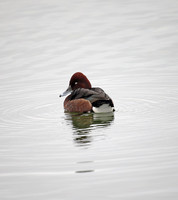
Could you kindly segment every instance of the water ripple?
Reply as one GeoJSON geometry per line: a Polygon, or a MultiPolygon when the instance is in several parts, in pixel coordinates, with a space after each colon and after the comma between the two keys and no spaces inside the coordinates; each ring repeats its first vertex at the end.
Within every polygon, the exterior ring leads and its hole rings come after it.
{"type": "Polygon", "coordinates": [[[39,102],[35,102],[31,103],[30,101],[22,100],[19,104],[17,103],[11,104],[8,106],[1,108],[1,117],[0,115],[1,126],[6,126],[14,124],[15,125],[20,126],[34,123],[38,123],[42,122],[42,123],[46,122],[51,122],[55,120],[58,114],[56,109],[58,106],[57,104],[44,102],[43,101],[41,105],[39,105],[39,102]]]}
{"type": "Polygon", "coordinates": [[[119,107],[119,111],[122,112],[143,113],[151,113],[154,111],[152,110],[160,111],[164,110],[167,106],[167,108],[172,106],[173,104],[174,106],[177,105],[178,107],[178,103],[176,98],[164,96],[156,96],[158,97],[153,96],[152,97],[146,98],[122,98],[118,103],[119,107]]]}

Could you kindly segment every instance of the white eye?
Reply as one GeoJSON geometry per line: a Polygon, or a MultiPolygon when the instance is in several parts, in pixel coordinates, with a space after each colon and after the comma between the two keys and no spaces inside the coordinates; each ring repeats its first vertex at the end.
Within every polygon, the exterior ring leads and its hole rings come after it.
{"type": "Polygon", "coordinates": [[[75,82],[75,86],[77,83],[79,82],[75,82]]]}

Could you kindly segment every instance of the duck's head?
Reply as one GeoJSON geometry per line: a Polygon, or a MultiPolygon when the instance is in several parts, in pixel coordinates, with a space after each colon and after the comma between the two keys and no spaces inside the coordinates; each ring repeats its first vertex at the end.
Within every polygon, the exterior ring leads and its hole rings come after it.
{"type": "Polygon", "coordinates": [[[64,93],[60,95],[60,97],[64,96],[79,88],[91,89],[89,88],[91,88],[91,84],[87,77],[82,73],[81,72],[77,72],[73,74],[69,82],[69,85],[67,89],[64,93]]]}

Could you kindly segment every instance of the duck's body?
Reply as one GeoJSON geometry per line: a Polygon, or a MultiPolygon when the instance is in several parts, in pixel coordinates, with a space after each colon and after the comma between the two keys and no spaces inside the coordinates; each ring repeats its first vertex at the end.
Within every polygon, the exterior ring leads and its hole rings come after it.
{"type": "Polygon", "coordinates": [[[67,96],[64,102],[64,109],[69,112],[81,112],[79,113],[88,112],[102,113],[105,112],[113,112],[114,110],[114,105],[110,97],[100,88],[92,88],[90,83],[86,76],[81,73],[82,72],[76,72],[71,78],[68,89],[61,95],[59,96],[63,96],[70,92],[72,93],[68,96],[67,96]]]}

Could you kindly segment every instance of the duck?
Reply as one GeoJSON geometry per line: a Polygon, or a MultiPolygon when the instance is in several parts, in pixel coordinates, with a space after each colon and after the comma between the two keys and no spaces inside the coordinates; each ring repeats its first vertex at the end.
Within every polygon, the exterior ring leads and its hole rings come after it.
{"type": "Polygon", "coordinates": [[[115,111],[113,102],[111,98],[104,92],[104,90],[98,87],[92,87],[90,82],[86,76],[81,72],[77,72],[72,75],[72,76],[69,82],[69,85],[66,91],[59,95],[59,97],[62,97],[68,95],[65,99],[64,102],[64,110],[67,112],[88,113],[92,112],[97,113],[104,113],[113,112],[115,111]]]}

